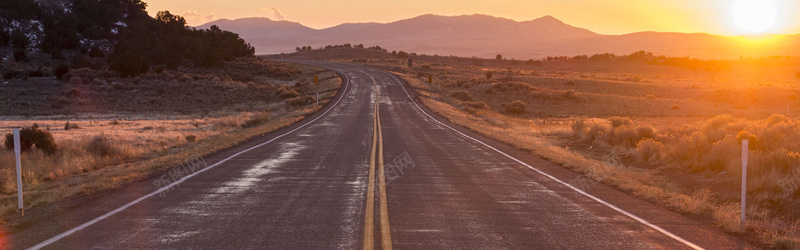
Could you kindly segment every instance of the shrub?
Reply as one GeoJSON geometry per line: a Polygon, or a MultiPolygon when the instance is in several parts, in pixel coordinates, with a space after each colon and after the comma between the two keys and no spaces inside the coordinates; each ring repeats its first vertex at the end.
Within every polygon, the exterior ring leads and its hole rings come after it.
{"type": "Polygon", "coordinates": [[[514,101],[508,104],[504,105],[505,107],[506,112],[510,114],[522,114],[526,112],[527,104],[527,103],[517,100],[514,101]]]}
{"type": "Polygon", "coordinates": [[[645,96],[645,98],[651,100],[655,100],[656,98],[656,96],[652,94],[649,94],[645,96]]]}
{"type": "Polygon", "coordinates": [[[652,126],[648,125],[641,125],[636,128],[637,134],[641,139],[652,138],[654,134],[654,129],[652,126]]]}
{"type": "Polygon", "coordinates": [[[487,71],[485,74],[485,75],[487,79],[491,79],[493,75],[494,72],[492,71],[487,71]]]}
{"type": "Polygon", "coordinates": [[[677,105],[672,106],[671,109],[674,110],[680,110],[681,108],[681,106],[676,104],[677,105]]]}
{"type": "Polygon", "coordinates": [[[607,136],[613,129],[607,125],[603,124],[593,124],[589,128],[583,135],[581,139],[585,142],[594,142],[601,138],[607,137],[607,136]]]}
{"type": "Polygon", "coordinates": [[[580,119],[572,123],[572,125],[571,128],[575,137],[580,138],[582,138],[587,127],[588,127],[586,122],[584,119],[580,119]]]}
{"type": "Polygon", "coordinates": [[[267,113],[262,113],[255,115],[240,125],[244,128],[247,128],[256,126],[261,124],[269,120],[269,114],[267,113]]]}
{"type": "Polygon", "coordinates": [[[463,105],[466,107],[476,109],[487,109],[488,107],[488,105],[486,103],[482,102],[462,102],[462,106],[463,105]]]}
{"type": "Polygon", "coordinates": [[[649,138],[639,141],[636,146],[636,154],[639,159],[645,162],[656,162],[660,161],[663,157],[663,152],[666,150],[663,144],[652,139],[649,138]]]}
{"type": "Polygon", "coordinates": [[[718,115],[708,120],[703,124],[701,128],[704,133],[709,133],[710,131],[722,129],[733,122],[734,118],[730,115],[724,114],[720,115],[718,115]]]}
{"type": "MultiPolygon", "coordinates": [[[[58,147],[51,133],[45,130],[41,130],[38,126],[34,124],[33,126],[26,128],[22,128],[20,131],[20,145],[21,151],[26,151],[35,146],[36,148],[41,150],[49,154],[54,154],[58,147]]],[[[14,149],[13,132],[6,135],[5,145],[7,149],[12,150],[14,149]]]]}
{"type": "Polygon", "coordinates": [[[287,100],[287,103],[294,107],[302,106],[310,103],[314,101],[315,100],[314,97],[306,95],[306,96],[291,98],[287,100]]]}
{"type": "Polygon", "coordinates": [[[701,170],[703,168],[702,163],[704,160],[703,156],[711,149],[711,145],[709,142],[707,137],[701,132],[695,132],[688,136],[682,137],[672,146],[668,156],[669,159],[683,166],[688,166],[697,171],[701,170]]]}
{"type": "Polygon", "coordinates": [[[457,91],[452,92],[448,95],[451,97],[458,100],[468,102],[468,101],[472,101],[473,99],[470,93],[464,90],[459,90],[457,91]]]}
{"type": "Polygon", "coordinates": [[[69,66],[65,63],[60,63],[56,68],[54,74],[55,75],[57,79],[62,79],[64,75],[66,75],[70,70],[69,66]]]}
{"type": "Polygon", "coordinates": [[[79,126],[79,125],[72,123],[72,124],[68,121],[67,121],[64,127],[64,130],[77,129],[81,128],[79,126]]]}
{"type": "Polygon", "coordinates": [[[300,96],[300,95],[297,91],[293,89],[288,89],[290,90],[280,90],[277,92],[280,99],[285,99],[296,98],[300,96]]]}
{"type": "Polygon", "coordinates": [[[633,121],[629,117],[625,117],[615,116],[614,117],[610,117],[609,120],[614,128],[616,128],[622,126],[626,126],[633,125],[633,121]]]}
{"type": "Polygon", "coordinates": [[[638,134],[636,129],[631,126],[622,126],[624,127],[619,127],[612,130],[612,135],[613,135],[610,139],[610,144],[614,146],[623,146],[627,148],[636,146],[641,138],[638,134]]]}
{"type": "Polygon", "coordinates": [[[185,140],[188,142],[194,142],[196,140],[197,136],[193,135],[187,135],[186,137],[185,135],[185,140]]]}
{"type": "Polygon", "coordinates": [[[114,156],[121,155],[122,152],[107,135],[97,135],[92,138],[86,146],[87,151],[103,157],[108,156],[114,156]]]}
{"type": "Polygon", "coordinates": [[[703,159],[701,163],[692,166],[692,170],[696,172],[709,170],[712,171],[722,171],[728,169],[730,169],[729,166],[734,166],[739,161],[741,152],[741,146],[733,142],[733,138],[730,139],[711,144],[710,148],[707,152],[703,154],[703,159]]]}
{"type": "Polygon", "coordinates": [[[569,99],[573,100],[577,102],[584,102],[588,100],[589,99],[585,96],[575,91],[575,90],[570,89],[568,90],[567,90],[562,93],[562,97],[569,100],[569,99]]]}

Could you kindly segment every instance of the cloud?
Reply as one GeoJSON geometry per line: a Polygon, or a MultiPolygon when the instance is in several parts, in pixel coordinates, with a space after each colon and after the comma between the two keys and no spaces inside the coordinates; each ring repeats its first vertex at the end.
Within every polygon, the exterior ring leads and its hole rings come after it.
{"type": "Polygon", "coordinates": [[[188,24],[192,26],[197,25],[201,25],[207,23],[216,19],[216,15],[212,14],[204,14],[200,13],[195,10],[190,9],[180,14],[180,16],[184,17],[187,21],[188,24]]]}
{"type": "Polygon", "coordinates": [[[272,20],[281,21],[279,20],[284,20],[285,18],[277,8],[273,6],[268,7],[270,8],[263,7],[262,10],[266,12],[268,12],[267,13],[266,17],[272,20]]]}

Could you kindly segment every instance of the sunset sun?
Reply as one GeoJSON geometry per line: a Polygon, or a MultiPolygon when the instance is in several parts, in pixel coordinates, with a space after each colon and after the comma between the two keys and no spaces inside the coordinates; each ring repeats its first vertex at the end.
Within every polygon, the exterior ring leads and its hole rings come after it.
{"type": "Polygon", "coordinates": [[[747,33],[761,33],[766,31],[774,25],[775,25],[777,18],[778,7],[774,0],[739,0],[733,4],[733,17],[737,26],[747,33]]]}

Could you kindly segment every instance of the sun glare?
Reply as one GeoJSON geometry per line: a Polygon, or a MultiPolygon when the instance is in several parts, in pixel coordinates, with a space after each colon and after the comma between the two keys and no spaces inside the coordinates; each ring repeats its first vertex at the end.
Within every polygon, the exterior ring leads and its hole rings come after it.
{"type": "Polygon", "coordinates": [[[748,33],[762,33],[773,27],[776,23],[778,10],[777,5],[774,0],[739,0],[733,4],[733,16],[736,23],[742,30],[748,33]]]}

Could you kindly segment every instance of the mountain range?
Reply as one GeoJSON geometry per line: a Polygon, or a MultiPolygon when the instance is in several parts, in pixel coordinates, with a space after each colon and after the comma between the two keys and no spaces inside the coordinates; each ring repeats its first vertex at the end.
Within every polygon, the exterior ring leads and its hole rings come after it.
{"type": "Polygon", "coordinates": [[[324,29],[313,29],[296,22],[271,20],[266,18],[221,19],[199,26],[204,29],[214,25],[238,34],[255,48],[257,54],[272,54],[293,52],[297,47],[308,46],[315,48],[346,43],[370,46],[376,45],[392,50],[429,54],[486,57],[492,57],[501,53],[505,58],[535,59],[553,56],[591,55],[601,53],[629,54],[643,49],[658,55],[677,56],[686,56],[707,59],[725,59],[779,55],[800,56],[800,34],[790,35],[775,35],[768,39],[741,36],[733,37],[702,33],[644,32],[619,35],[604,35],[582,28],[569,25],[549,15],[529,21],[518,21],[485,15],[442,16],[429,14],[389,23],[347,23],[324,29]]]}

